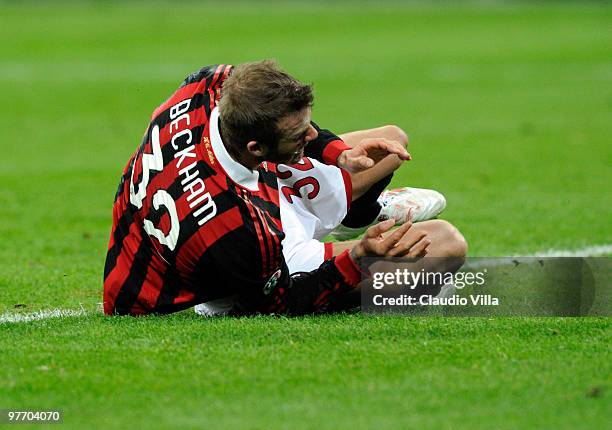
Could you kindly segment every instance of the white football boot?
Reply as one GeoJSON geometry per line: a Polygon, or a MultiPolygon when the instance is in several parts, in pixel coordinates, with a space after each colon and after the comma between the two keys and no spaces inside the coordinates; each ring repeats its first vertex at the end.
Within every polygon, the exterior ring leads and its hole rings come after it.
{"type": "Polygon", "coordinates": [[[380,196],[378,201],[382,208],[380,213],[372,224],[362,227],[355,228],[347,227],[341,224],[329,234],[335,239],[340,241],[352,239],[363,233],[369,226],[392,218],[396,220],[396,225],[400,225],[406,222],[409,213],[412,208],[412,221],[417,222],[432,219],[438,216],[446,208],[446,200],[442,194],[434,190],[406,187],[389,190],[385,190],[380,196]]]}

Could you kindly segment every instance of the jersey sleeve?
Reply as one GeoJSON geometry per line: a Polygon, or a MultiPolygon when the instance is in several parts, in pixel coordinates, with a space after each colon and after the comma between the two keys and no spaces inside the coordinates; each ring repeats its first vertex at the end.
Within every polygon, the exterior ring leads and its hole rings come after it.
{"type": "Polygon", "coordinates": [[[359,282],[361,278],[361,273],[358,267],[351,259],[348,250],[335,257],[322,263],[318,268],[312,271],[295,273],[289,276],[288,281],[281,284],[271,291],[267,303],[267,308],[269,312],[279,313],[291,315],[300,315],[315,312],[323,308],[333,297],[353,289],[359,282]]]}
{"type": "Polygon", "coordinates": [[[325,129],[321,129],[316,123],[311,122],[312,126],[317,130],[318,134],[317,138],[307,144],[305,148],[305,156],[315,159],[329,165],[337,166],[337,157],[344,151],[351,148],[332,132],[325,129]]]}
{"type": "Polygon", "coordinates": [[[237,232],[228,235],[228,240],[217,242],[225,244],[223,248],[219,248],[208,252],[206,261],[200,261],[201,268],[200,277],[202,291],[206,290],[207,302],[196,307],[196,312],[206,315],[230,314],[235,315],[249,315],[257,313],[270,314],[300,315],[315,312],[335,295],[352,289],[360,281],[361,271],[346,252],[323,262],[320,266],[310,271],[291,274],[283,256],[279,254],[277,270],[270,274],[264,276],[262,268],[257,262],[258,239],[256,233],[247,237],[237,232]],[[240,248],[236,248],[236,243],[240,243],[240,248]]]}

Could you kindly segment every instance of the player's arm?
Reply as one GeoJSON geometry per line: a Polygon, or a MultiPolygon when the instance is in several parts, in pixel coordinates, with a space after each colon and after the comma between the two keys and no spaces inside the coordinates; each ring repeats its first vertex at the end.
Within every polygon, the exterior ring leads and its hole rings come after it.
{"type": "Polygon", "coordinates": [[[290,274],[287,269],[284,276],[277,282],[273,289],[263,287],[266,294],[261,303],[261,312],[291,315],[301,315],[315,312],[336,295],[344,293],[355,288],[361,279],[361,273],[357,264],[347,251],[329,260],[325,261],[315,270],[308,272],[301,272],[290,274]]]}
{"type": "Polygon", "coordinates": [[[430,243],[425,234],[409,235],[408,232],[412,226],[410,220],[393,232],[389,231],[395,224],[394,220],[388,220],[369,228],[362,239],[353,246],[329,260],[324,261],[318,269],[310,272],[302,272],[294,273],[282,282],[277,283],[264,305],[268,312],[281,313],[292,315],[298,315],[315,311],[336,295],[345,293],[357,286],[361,279],[361,273],[359,267],[360,260],[364,257],[404,257],[415,258],[425,254],[430,243]]]}
{"type": "Polygon", "coordinates": [[[372,138],[364,139],[352,148],[336,135],[327,129],[322,129],[312,121],[311,123],[318,133],[317,138],[307,144],[305,151],[305,156],[316,159],[325,163],[325,164],[338,166],[352,173],[356,173],[370,168],[390,154],[396,154],[401,160],[410,160],[410,155],[401,143],[383,138],[372,138]]]}
{"type": "Polygon", "coordinates": [[[347,251],[329,260],[325,261],[315,270],[291,274],[282,254],[277,258],[272,266],[268,265],[270,254],[262,259],[259,240],[255,233],[251,238],[233,231],[227,236],[233,236],[232,240],[220,240],[204,259],[199,260],[200,270],[201,300],[205,302],[231,296],[234,304],[230,314],[239,315],[251,315],[255,313],[297,315],[316,312],[318,301],[327,300],[335,294],[354,288],[360,280],[360,270],[347,251]],[[236,248],[236,243],[240,243],[240,249],[236,248]],[[213,259],[211,253],[215,254],[213,259]]]}
{"type": "Polygon", "coordinates": [[[326,261],[314,270],[306,272],[290,273],[282,253],[278,259],[274,269],[263,272],[266,263],[259,264],[260,243],[256,233],[242,229],[228,233],[226,238],[218,241],[205,258],[200,260],[203,294],[203,300],[229,296],[235,296],[233,314],[271,313],[293,315],[299,315],[315,312],[320,309],[331,299],[356,287],[361,279],[359,264],[361,258],[368,256],[405,255],[408,249],[412,252],[425,249],[429,242],[419,239],[418,243],[408,243],[406,233],[412,224],[408,223],[383,237],[395,224],[391,220],[372,226],[357,244],[326,261]],[[242,243],[239,252],[235,246],[237,242],[242,243]],[[216,281],[223,278],[223,282],[216,281]]]}
{"type": "Polygon", "coordinates": [[[358,267],[347,251],[329,260],[323,262],[314,270],[297,274],[291,274],[281,251],[272,263],[267,249],[263,246],[256,232],[244,228],[227,233],[227,237],[219,240],[200,262],[201,269],[197,271],[201,274],[202,302],[225,297],[233,297],[233,308],[230,314],[241,315],[250,315],[255,313],[297,315],[315,312],[317,300],[353,288],[360,280],[361,275],[358,267]],[[240,247],[236,248],[236,243],[240,243],[240,247]]]}
{"type": "Polygon", "coordinates": [[[387,256],[403,256],[416,257],[424,254],[429,242],[423,234],[416,239],[406,234],[412,225],[409,221],[393,232],[387,233],[394,225],[394,220],[389,220],[370,227],[362,239],[349,249],[324,262],[315,270],[290,274],[283,258],[282,269],[266,281],[260,282],[258,286],[247,291],[242,290],[238,302],[238,314],[241,308],[244,313],[258,312],[297,315],[315,312],[336,296],[354,289],[361,280],[361,273],[359,267],[360,259],[364,257],[387,256]]]}

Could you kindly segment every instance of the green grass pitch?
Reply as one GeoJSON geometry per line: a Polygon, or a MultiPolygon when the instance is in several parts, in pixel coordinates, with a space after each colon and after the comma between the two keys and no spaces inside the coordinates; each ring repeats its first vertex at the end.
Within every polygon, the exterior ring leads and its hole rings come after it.
{"type": "Polygon", "coordinates": [[[602,3],[545,3],[427,4],[327,2],[305,3],[229,4],[191,2],[173,6],[163,3],[0,3],[0,148],[0,315],[34,312],[43,309],[86,309],[86,316],[0,324],[0,408],[63,409],[65,428],[305,428],[426,428],[430,429],[605,428],[612,409],[611,327],[609,318],[416,318],[351,315],[299,318],[201,319],[189,312],[166,317],[109,319],[95,312],[101,299],[102,271],[110,227],[112,201],[121,169],[139,142],[150,112],[192,71],[205,64],[276,58],[285,69],[316,87],[315,121],[339,133],[393,123],[408,131],[414,160],[402,167],[392,184],[436,188],[446,195],[449,207],[443,215],[466,235],[472,256],[497,256],[612,244],[612,180],[612,8],[602,3]]]}

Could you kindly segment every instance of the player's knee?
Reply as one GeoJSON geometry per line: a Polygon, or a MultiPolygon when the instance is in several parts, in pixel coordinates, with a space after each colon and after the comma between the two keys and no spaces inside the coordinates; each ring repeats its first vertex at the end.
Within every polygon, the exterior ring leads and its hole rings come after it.
{"type": "Polygon", "coordinates": [[[442,257],[432,259],[436,271],[443,272],[455,272],[461,268],[465,262],[468,248],[466,240],[456,227],[444,220],[433,220],[429,222],[429,230],[435,238],[435,250],[433,254],[434,257],[442,257]]]}
{"type": "Polygon", "coordinates": [[[396,141],[400,143],[406,148],[408,144],[408,135],[399,127],[395,125],[386,125],[382,127],[382,133],[383,137],[387,139],[396,141]]]}
{"type": "Polygon", "coordinates": [[[468,248],[467,241],[461,233],[455,226],[448,222],[443,220],[438,220],[441,224],[444,234],[443,247],[447,256],[464,259],[467,254],[468,248]]]}

